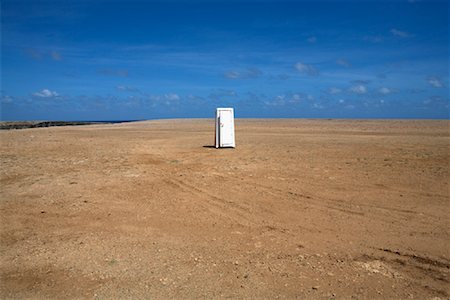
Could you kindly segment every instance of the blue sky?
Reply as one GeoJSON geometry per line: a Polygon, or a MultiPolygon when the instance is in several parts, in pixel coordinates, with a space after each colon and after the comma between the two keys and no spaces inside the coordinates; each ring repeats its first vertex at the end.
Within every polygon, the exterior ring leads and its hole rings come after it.
{"type": "Polygon", "coordinates": [[[1,120],[45,119],[50,120],[97,120],[212,117],[216,107],[234,107],[238,117],[377,118],[449,118],[449,3],[445,1],[302,1],[37,1],[1,0],[1,120]]]}

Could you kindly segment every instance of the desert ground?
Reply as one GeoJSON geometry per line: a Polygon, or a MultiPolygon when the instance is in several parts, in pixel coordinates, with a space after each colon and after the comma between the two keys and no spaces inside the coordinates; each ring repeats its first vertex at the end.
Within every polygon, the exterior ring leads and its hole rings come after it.
{"type": "Polygon", "coordinates": [[[1,131],[0,249],[1,269],[0,298],[100,298],[176,298],[387,298],[448,299],[450,295],[449,121],[387,120],[289,120],[236,119],[236,149],[214,149],[214,119],[148,121],[122,124],[56,127],[1,131]]]}

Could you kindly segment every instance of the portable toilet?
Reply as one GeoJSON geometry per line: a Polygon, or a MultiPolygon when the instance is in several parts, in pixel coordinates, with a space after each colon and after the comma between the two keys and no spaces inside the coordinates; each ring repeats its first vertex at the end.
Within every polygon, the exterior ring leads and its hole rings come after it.
{"type": "Polygon", "coordinates": [[[230,147],[234,148],[235,146],[234,112],[234,108],[217,108],[215,118],[215,147],[217,148],[230,147]]]}

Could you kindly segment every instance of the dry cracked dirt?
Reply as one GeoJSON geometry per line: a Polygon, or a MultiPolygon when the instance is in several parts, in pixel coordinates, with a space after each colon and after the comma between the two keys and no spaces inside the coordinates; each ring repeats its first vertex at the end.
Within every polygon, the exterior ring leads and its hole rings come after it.
{"type": "Polygon", "coordinates": [[[214,123],[212,119],[164,120],[107,125],[71,126],[1,131],[0,228],[1,273],[0,298],[9,298],[137,298],[387,298],[448,299],[450,295],[449,121],[388,120],[288,120],[236,119],[236,149],[217,149],[213,147],[214,123]]]}

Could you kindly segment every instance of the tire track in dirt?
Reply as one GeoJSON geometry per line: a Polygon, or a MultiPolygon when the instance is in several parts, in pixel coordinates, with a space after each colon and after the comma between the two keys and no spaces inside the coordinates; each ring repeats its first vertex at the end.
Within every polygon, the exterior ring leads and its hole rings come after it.
{"type": "MultiPolygon", "coordinates": [[[[449,297],[450,295],[447,291],[437,287],[433,284],[429,284],[425,281],[429,278],[432,278],[434,282],[442,282],[448,286],[450,282],[449,278],[450,272],[450,261],[444,258],[433,258],[399,251],[386,248],[373,248],[381,253],[378,255],[368,255],[366,254],[354,261],[357,263],[366,263],[370,264],[376,262],[380,262],[386,265],[396,271],[395,277],[406,277],[411,282],[440,296],[449,297]]],[[[381,271],[376,269],[371,271],[378,274],[381,271]]]]}
{"type": "Polygon", "coordinates": [[[226,219],[229,219],[242,225],[247,226],[255,225],[257,223],[251,217],[251,213],[249,213],[247,209],[241,207],[232,201],[226,200],[224,198],[218,197],[209,193],[202,189],[194,187],[182,181],[175,179],[165,178],[167,179],[162,180],[167,184],[176,188],[184,192],[195,196],[199,199],[197,202],[205,208],[214,213],[226,219]],[[200,200],[202,199],[205,201],[200,200]]]}
{"type": "MultiPolygon", "coordinates": [[[[308,195],[288,191],[268,186],[254,182],[244,182],[244,184],[254,185],[267,190],[277,197],[299,197],[305,200],[308,204],[320,209],[326,208],[349,214],[354,215],[365,216],[366,212],[358,211],[353,208],[362,207],[375,209],[378,213],[377,218],[382,221],[386,221],[386,213],[392,216],[392,212],[401,213],[406,218],[418,214],[414,211],[405,209],[392,208],[376,205],[365,204],[363,203],[353,204],[341,199],[324,198],[316,196],[313,197],[308,195]]],[[[422,214],[432,218],[436,217],[422,212],[422,214]]],[[[432,223],[422,221],[425,225],[429,225],[432,223]]],[[[373,210],[368,211],[374,218],[373,210]]],[[[398,218],[397,214],[394,218],[398,218]]]]}
{"type": "Polygon", "coordinates": [[[364,216],[364,213],[350,209],[343,208],[342,205],[335,205],[335,203],[343,204],[343,200],[338,200],[322,199],[320,198],[298,193],[275,188],[273,187],[269,187],[265,185],[254,182],[245,182],[244,184],[252,185],[261,188],[266,189],[267,193],[271,194],[275,197],[284,199],[291,198],[301,198],[305,201],[294,201],[294,203],[303,207],[308,208],[312,206],[321,209],[330,209],[349,214],[356,215],[364,216]]]}
{"type": "Polygon", "coordinates": [[[379,248],[375,250],[377,250],[397,256],[399,256],[403,258],[407,258],[408,260],[412,260],[418,263],[423,264],[430,265],[441,269],[448,270],[450,271],[450,261],[444,258],[432,258],[424,256],[420,256],[416,254],[411,254],[398,251],[387,248],[379,248]]]}

